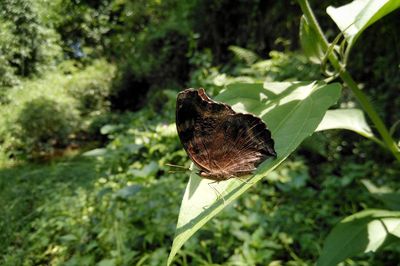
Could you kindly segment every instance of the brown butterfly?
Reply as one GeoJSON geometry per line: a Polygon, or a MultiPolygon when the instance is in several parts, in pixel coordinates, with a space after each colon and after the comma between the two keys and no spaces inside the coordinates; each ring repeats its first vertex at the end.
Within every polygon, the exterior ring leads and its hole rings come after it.
{"type": "Polygon", "coordinates": [[[192,89],[187,89],[179,93],[177,97],[176,114],[176,124],[179,137],[188,155],[194,163],[200,170],[198,174],[202,177],[216,181],[220,181],[251,174],[259,164],[271,157],[276,157],[276,153],[274,149],[274,142],[269,131],[266,127],[262,120],[250,114],[236,113],[229,105],[214,101],[207,96],[203,88],[198,90],[192,89]]]}

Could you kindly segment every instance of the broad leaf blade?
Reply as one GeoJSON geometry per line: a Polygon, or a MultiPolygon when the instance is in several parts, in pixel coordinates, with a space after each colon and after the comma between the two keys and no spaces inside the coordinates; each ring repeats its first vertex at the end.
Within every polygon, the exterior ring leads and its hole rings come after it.
{"type": "Polygon", "coordinates": [[[355,1],[337,8],[330,6],[327,9],[327,13],[332,18],[339,28],[345,35],[349,45],[348,48],[350,49],[361,34],[365,29],[378,20],[396,9],[400,7],[400,0],[355,0],[355,1]]]}
{"type": "Polygon", "coordinates": [[[267,175],[293,152],[306,137],[312,134],[322,119],[328,107],[336,102],[340,94],[340,84],[292,83],[245,84],[230,84],[227,89],[216,98],[231,105],[236,112],[251,112],[264,120],[271,131],[275,144],[275,149],[278,155],[276,159],[269,159],[260,166],[254,176],[245,182],[235,179],[217,183],[199,177],[192,173],[183,198],[177,225],[176,234],[168,260],[168,265],[184,243],[201,227],[230,203],[242,194],[256,182],[267,175]]]}
{"type": "Polygon", "coordinates": [[[373,252],[382,246],[389,235],[400,237],[399,233],[400,229],[400,212],[389,211],[385,210],[365,210],[350,216],[341,221],[331,232],[326,239],[321,255],[317,263],[317,266],[332,266],[337,264],[347,258],[363,252],[373,252]]]}
{"type": "Polygon", "coordinates": [[[328,110],[325,115],[323,119],[315,131],[320,131],[332,129],[345,129],[353,131],[367,138],[373,138],[374,136],[371,129],[367,123],[364,114],[361,110],[357,109],[338,109],[334,110],[328,110]]]}

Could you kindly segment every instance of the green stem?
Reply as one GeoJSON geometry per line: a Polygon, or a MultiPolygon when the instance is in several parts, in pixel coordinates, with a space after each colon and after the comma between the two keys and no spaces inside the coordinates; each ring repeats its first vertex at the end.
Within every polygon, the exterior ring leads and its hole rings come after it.
{"type": "MultiPolygon", "coordinates": [[[[331,53],[328,57],[329,60],[332,65],[339,74],[340,77],[343,81],[351,90],[360,104],[363,109],[371,120],[372,121],[386,146],[392,153],[397,160],[400,161],[400,152],[398,147],[396,143],[392,138],[388,130],[367,97],[358,86],[348,71],[342,67],[342,66],[335,53],[331,53]]],[[[326,38],[316,19],[314,14],[307,0],[298,0],[298,2],[306,19],[310,26],[315,32],[317,36],[319,42],[325,52],[329,48],[329,43],[326,38]]]]}

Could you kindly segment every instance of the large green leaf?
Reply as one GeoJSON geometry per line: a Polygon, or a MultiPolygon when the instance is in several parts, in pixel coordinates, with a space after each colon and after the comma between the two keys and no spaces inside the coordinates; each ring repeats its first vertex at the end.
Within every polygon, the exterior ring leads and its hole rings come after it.
{"type": "Polygon", "coordinates": [[[332,129],[345,129],[353,131],[367,138],[373,138],[374,136],[371,129],[367,123],[365,119],[364,113],[359,109],[337,109],[333,110],[328,110],[325,115],[323,119],[315,131],[320,131],[332,129]]]}
{"type": "Polygon", "coordinates": [[[321,255],[317,263],[317,266],[332,266],[337,264],[347,258],[363,252],[373,252],[375,251],[384,244],[389,235],[400,238],[400,212],[389,211],[385,210],[366,210],[350,216],[341,221],[330,233],[326,239],[321,255]]]}
{"type": "Polygon", "coordinates": [[[337,8],[330,6],[327,8],[327,12],[344,34],[348,42],[348,52],[357,39],[364,30],[372,24],[389,13],[400,7],[400,0],[355,0],[355,1],[337,8]]]}
{"type": "Polygon", "coordinates": [[[232,84],[216,98],[231,105],[236,112],[249,112],[258,116],[264,120],[269,128],[275,141],[276,159],[270,159],[260,165],[255,175],[245,181],[236,179],[215,183],[209,180],[198,177],[195,173],[191,174],[181,205],[175,237],[168,261],[168,265],[184,243],[209,220],[221,211],[230,203],[242,194],[256,182],[267,175],[293,152],[304,139],[313,133],[322,119],[328,107],[336,102],[340,94],[340,85],[336,84],[298,83],[288,83],[242,84],[232,84]]]}

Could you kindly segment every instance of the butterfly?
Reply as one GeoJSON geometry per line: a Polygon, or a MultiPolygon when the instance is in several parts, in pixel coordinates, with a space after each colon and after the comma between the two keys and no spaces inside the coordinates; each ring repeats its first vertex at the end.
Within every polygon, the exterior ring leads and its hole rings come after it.
{"type": "Polygon", "coordinates": [[[274,141],[271,137],[271,133],[261,119],[250,114],[236,113],[229,105],[219,102],[213,100],[207,96],[204,89],[187,89],[179,93],[177,97],[176,110],[176,124],[178,135],[183,146],[188,155],[193,162],[199,169],[198,175],[205,178],[217,181],[217,182],[251,174],[262,162],[271,157],[276,157],[276,153],[274,149],[274,141]]]}

